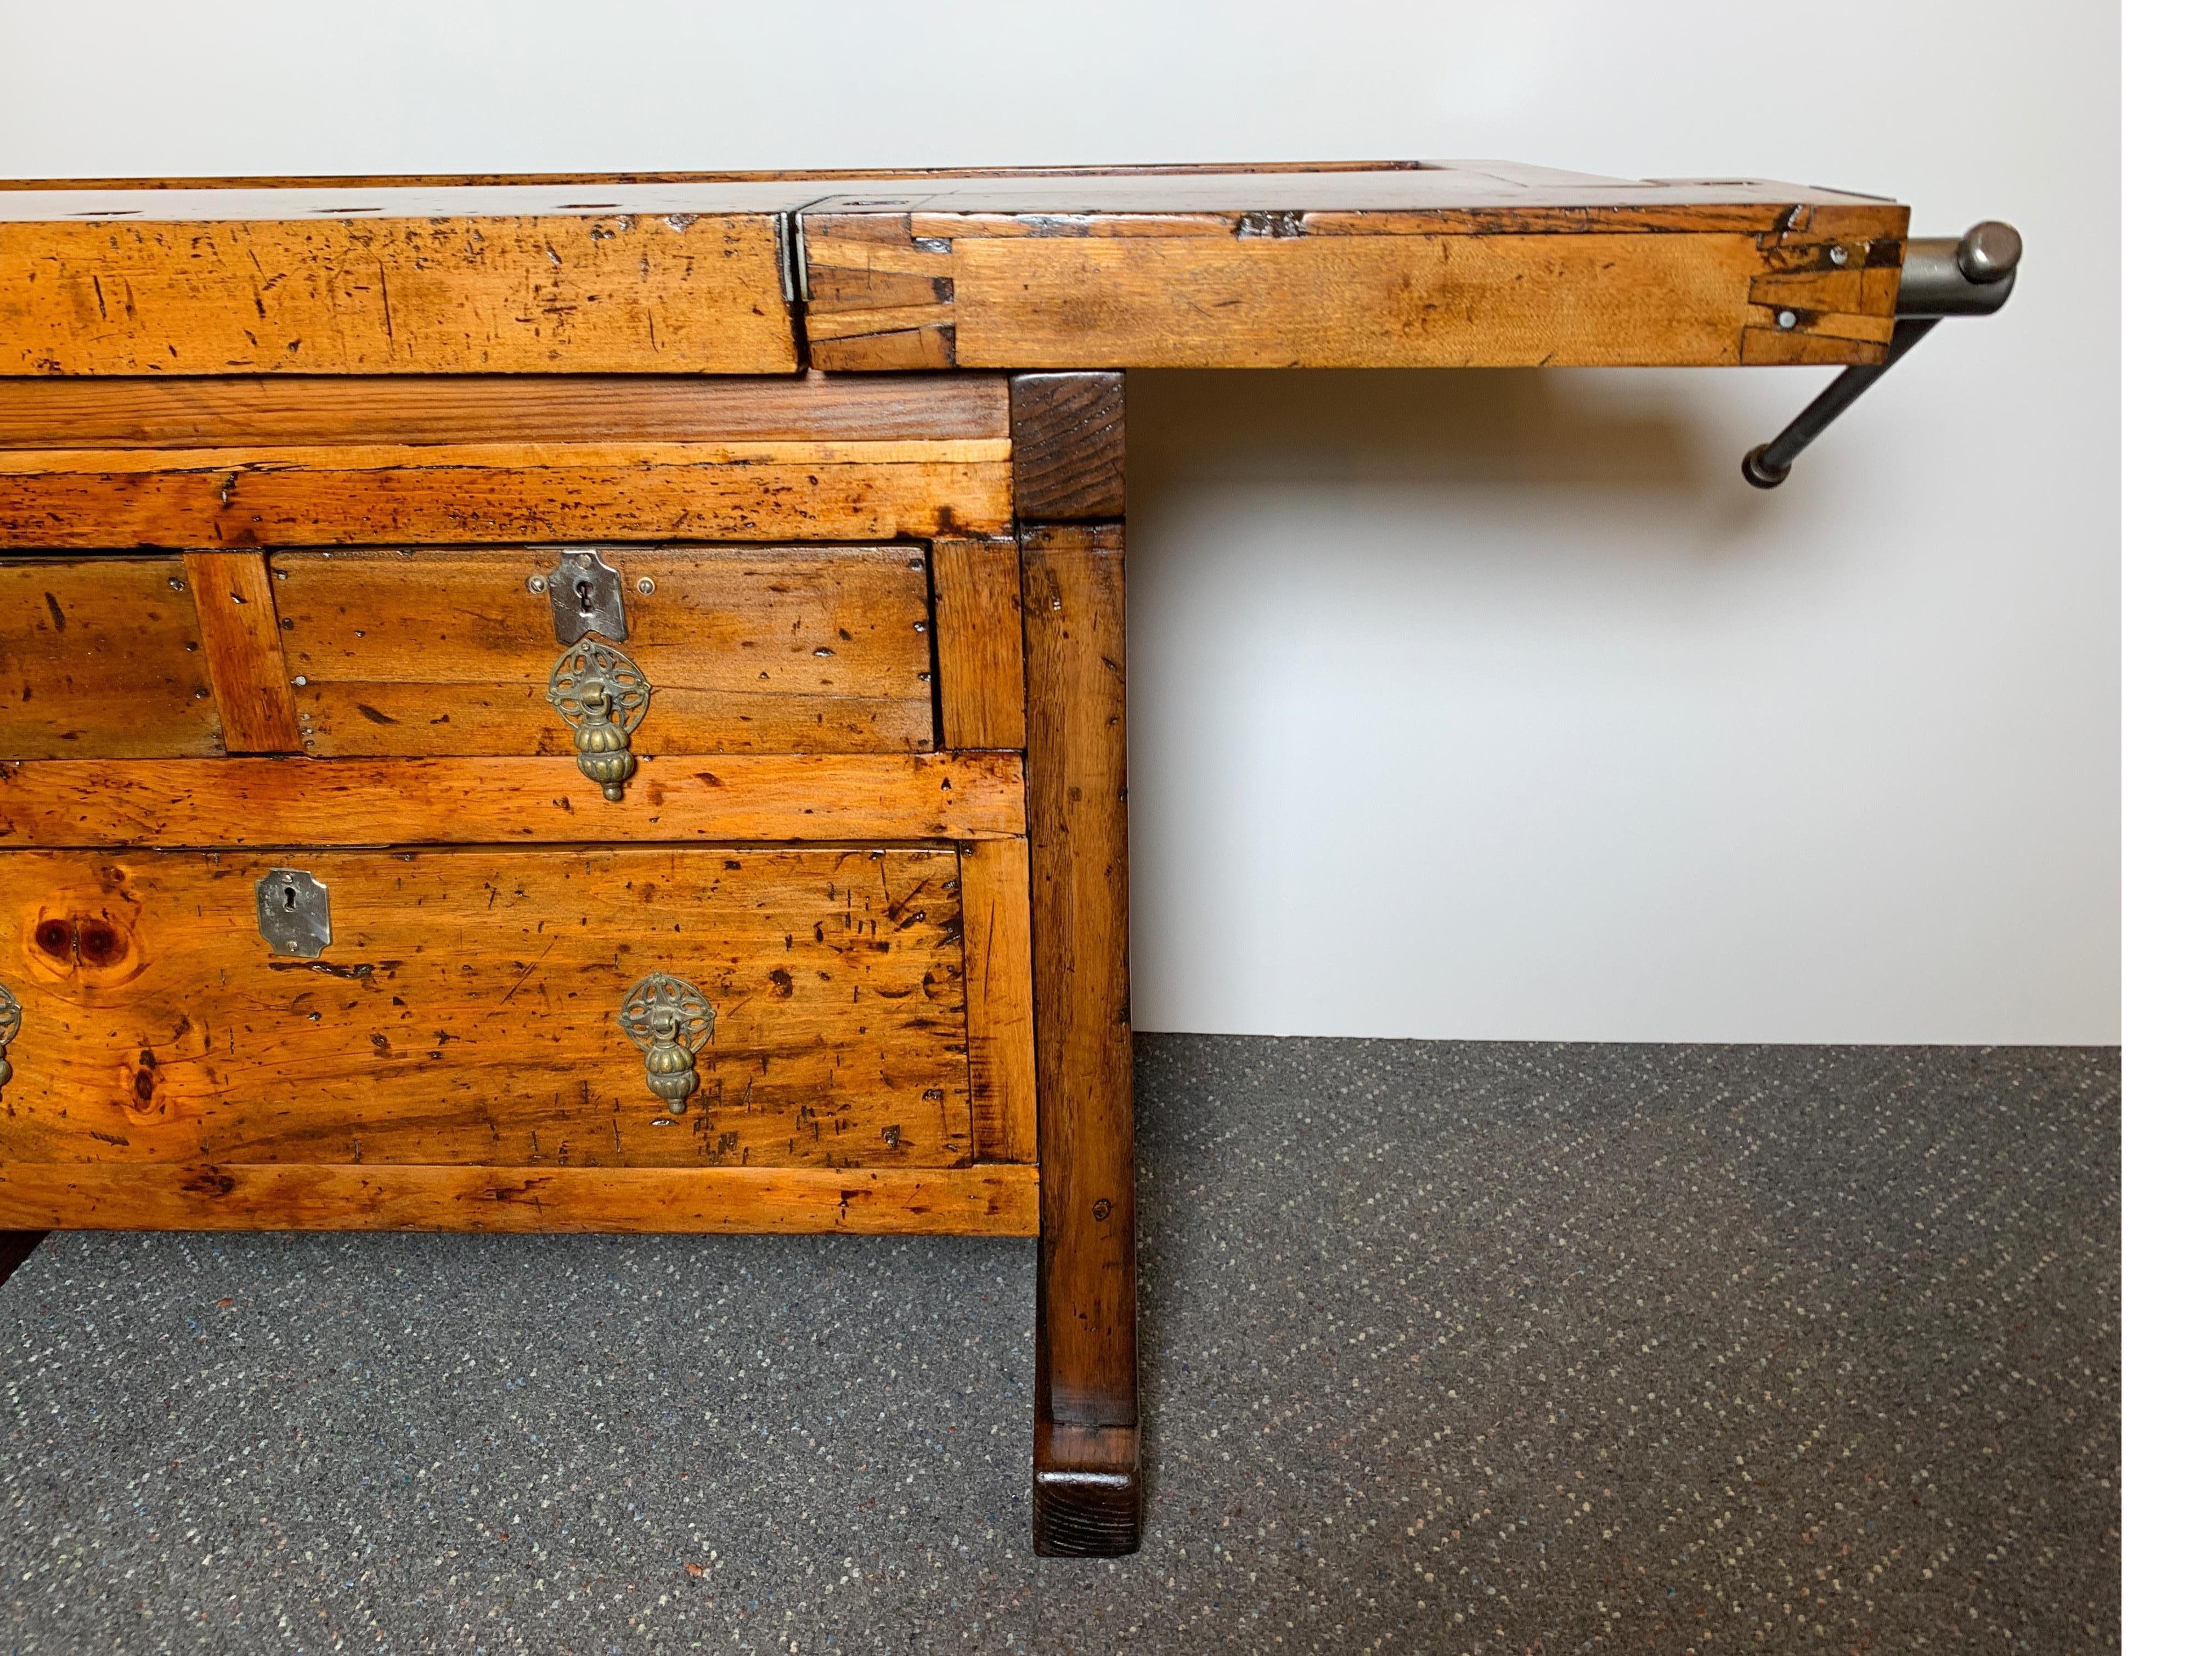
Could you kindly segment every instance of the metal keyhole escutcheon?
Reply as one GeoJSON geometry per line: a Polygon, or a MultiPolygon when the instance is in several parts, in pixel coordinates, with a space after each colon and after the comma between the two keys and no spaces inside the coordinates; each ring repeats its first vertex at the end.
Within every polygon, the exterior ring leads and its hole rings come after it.
{"type": "Polygon", "coordinates": [[[12,991],[3,983],[0,983],[0,1088],[3,1088],[12,1078],[13,1069],[6,1056],[9,1047],[20,1032],[22,1014],[21,1003],[12,991]]]}
{"type": "Polygon", "coordinates": [[[674,1113],[682,1113],[698,1083],[695,1055],[712,1038],[714,1024],[714,1007],[696,987],[679,977],[657,971],[636,983],[627,994],[617,1018],[619,1026],[643,1051],[647,1087],[674,1113]]]}
{"type": "Polygon", "coordinates": [[[315,959],[332,941],[329,887],[312,874],[301,869],[279,868],[268,870],[255,885],[256,906],[259,934],[276,953],[315,959]]]}
{"type": "Polygon", "coordinates": [[[637,765],[629,739],[647,712],[653,688],[636,663],[618,648],[593,640],[585,640],[563,653],[550,672],[545,694],[557,713],[571,727],[578,767],[584,775],[599,784],[605,799],[617,802],[637,765]]]}

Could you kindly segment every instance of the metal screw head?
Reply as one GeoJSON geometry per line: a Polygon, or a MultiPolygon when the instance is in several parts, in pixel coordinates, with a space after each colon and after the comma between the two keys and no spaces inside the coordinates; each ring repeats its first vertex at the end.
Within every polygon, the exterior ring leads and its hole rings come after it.
{"type": "Polygon", "coordinates": [[[640,576],[635,582],[636,591],[642,595],[650,595],[655,591],[655,582],[651,576],[640,576]]]}
{"type": "Polygon", "coordinates": [[[1784,331],[1793,330],[1796,326],[1798,320],[1796,313],[1791,310],[1783,310],[1777,316],[1777,326],[1784,331]]]}
{"type": "Polygon", "coordinates": [[[548,584],[546,578],[541,575],[531,575],[526,581],[526,588],[531,593],[542,594],[547,591],[548,584]]]}
{"type": "Polygon", "coordinates": [[[1828,258],[1832,265],[1842,266],[1848,263],[1849,254],[1846,249],[1841,246],[1832,246],[1828,252],[1828,258]]]}

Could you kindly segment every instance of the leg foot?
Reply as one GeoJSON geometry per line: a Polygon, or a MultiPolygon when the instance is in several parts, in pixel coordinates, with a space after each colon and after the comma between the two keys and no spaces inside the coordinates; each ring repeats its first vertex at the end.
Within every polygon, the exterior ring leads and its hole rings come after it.
{"type": "Polygon", "coordinates": [[[1141,1488],[1139,1468],[1139,1432],[1137,1427],[1082,1427],[1053,1423],[1040,1409],[1036,1424],[1033,1492],[1033,1534],[1035,1552],[1041,1556],[1108,1557],[1126,1556],[1137,1551],[1140,1535],[1141,1488]]]}
{"type": "Polygon", "coordinates": [[[38,1230],[0,1230],[0,1283],[4,1283],[50,1233],[38,1230]]]}

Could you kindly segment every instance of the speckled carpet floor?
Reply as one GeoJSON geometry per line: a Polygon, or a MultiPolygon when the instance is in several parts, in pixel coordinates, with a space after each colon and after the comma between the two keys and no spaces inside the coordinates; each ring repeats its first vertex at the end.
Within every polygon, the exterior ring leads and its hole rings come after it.
{"type": "Polygon", "coordinates": [[[1578,1047],[1153,1037],[1139,1047],[1150,1505],[1145,1550],[1117,1563],[1036,1560],[1027,1545],[1032,1247],[977,1240],[63,1236],[50,1239],[2,1290],[0,1646],[19,1652],[1062,1652],[2078,1651],[2118,1645],[2119,1057],[2111,1050],[1578,1047]]]}

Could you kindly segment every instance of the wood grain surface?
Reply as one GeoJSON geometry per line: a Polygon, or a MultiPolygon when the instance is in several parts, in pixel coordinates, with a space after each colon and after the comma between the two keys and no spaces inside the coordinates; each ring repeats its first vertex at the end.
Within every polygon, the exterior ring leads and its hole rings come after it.
{"type": "MultiPolygon", "coordinates": [[[[784,374],[799,365],[781,282],[775,221],[767,214],[550,215],[479,213],[466,216],[252,218],[250,201],[224,194],[218,218],[150,223],[140,216],[0,222],[0,374],[18,375],[611,371],[784,374]]],[[[111,204],[78,210],[131,216],[130,207],[111,204]]]]}
{"type": "Polygon", "coordinates": [[[0,762],[0,850],[22,847],[548,844],[639,842],[964,840],[1018,837],[1025,830],[1023,760],[1018,753],[936,753],[916,755],[674,755],[643,761],[620,802],[607,802],[567,757],[329,759],[258,758],[0,762]]]}
{"type": "Polygon", "coordinates": [[[222,728],[224,748],[231,753],[275,753],[300,752],[301,744],[291,685],[288,679],[269,570],[263,553],[251,552],[186,552],[181,560],[200,624],[202,646],[222,728]]]}
{"type": "MultiPolygon", "coordinates": [[[[1363,225],[1359,230],[1269,221],[1245,234],[1236,221],[1154,221],[1081,234],[982,215],[808,215],[810,354],[815,367],[846,370],[939,368],[1723,366],[1747,361],[1747,331],[1778,332],[1775,306],[1753,301],[1753,285],[1787,257],[1774,238],[1754,230],[1547,230],[1534,233],[1363,225]]],[[[1877,361],[1889,337],[1878,285],[1863,290],[1864,314],[1848,328],[1796,325],[1787,344],[1797,361],[1877,361]]],[[[1825,240],[1859,263],[1894,257],[1894,241],[1825,240]]]]}
{"type": "Polygon", "coordinates": [[[1125,378],[1119,371],[1017,374],[1010,381],[1010,415],[1012,425],[1015,510],[1019,520],[1027,523],[1120,519],[1126,512],[1125,378]]]}
{"type": "Polygon", "coordinates": [[[1008,1165],[938,1169],[675,1168],[210,1163],[150,1166],[110,1163],[0,1164],[0,1224],[90,1229],[406,1231],[521,1233],[960,1234],[1019,1237],[1036,1234],[1036,1170],[1008,1165]]]}
{"type": "MultiPolygon", "coordinates": [[[[620,576],[626,635],[617,645],[641,667],[653,692],[630,743],[638,754],[755,752],[838,753],[927,751],[935,739],[926,558],[912,547],[623,547],[601,554],[620,576]]],[[[419,549],[272,554],[284,676],[295,682],[300,717],[294,738],[317,756],[568,754],[573,734],[544,697],[548,673],[562,654],[547,594],[528,589],[531,577],[554,578],[559,555],[544,548],[419,549]]]]}
{"type": "Polygon", "coordinates": [[[1035,1552],[1042,1556],[1107,1557],[1126,1556],[1139,1549],[1142,1524],[1141,1431],[1139,1426],[1090,1426],[1054,1421],[1042,1405],[1033,1417],[1032,1532],[1035,1552]]]}
{"type": "Polygon", "coordinates": [[[1129,1016],[1127,838],[1123,535],[1119,524],[1024,528],[1021,542],[1030,702],[1032,943],[1036,1032],[1040,1184],[1036,1423],[1033,1448],[1033,1536],[1041,1555],[1115,1556],[1136,1549],[1141,1521],[1133,1062],[1129,1016]]]}
{"type": "Polygon", "coordinates": [[[1081,1426],[1134,1426],[1137,1416],[1133,1113],[1127,946],[1127,845],[1123,544],[1120,525],[1024,529],[1022,548],[1030,721],[1031,883],[1041,1168],[1040,1380],[1053,1420],[1081,1426]]]}
{"type": "Polygon", "coordinates": [[[45,380],[0,379],[0,448],[213,447],[316,445],[809,441],[953,441],[1008,437],[1007,381],[996,374],[836,378],[814,373],[783,377],[626,374],[276,376],[45,380]]]}
{"type": "Polygon", "coordinates": [[[958,858],[951,849],[344,852],[314,848],[264,854],[20,851],[0,857],[0,973],[23,1003],[0,1127],[0,1162],[390,1162],[501,1166],[949,1166],[971,1159],[958,858]],[[715,1032],[696,1056],[699,1086],[684,1112],[672,1112],[647,1087],[642,1054],[616,1020],[630,986],[655,970],[688,979],[714,1004],[715,1032]],[[305,868],[328,886],[332,943],[312,961],[276,954],[258,931],[254,884],[273,865],[305,868]]]}
{"type": "Polygon", "coordinates": [[[502,372],[783,372],[799,362],[838,370],[1324,365],[1690,364],[1878,359],[1888,315],[1878,282],[1856,299],[1753,297],[1751,287],[1795,241],[1870,268],[1891,263],[1908,213],[1876,198],[1754,180],[1621,180],[1493,161],[730,176],[593,175],[587,180],[264,180],[196,186],[0,190],[0,371],[18,375],[502,372]],[[777,268],[779,224],[795,222],[795,296],[777,268]]]}
{"type": "Polygon", "coordinates": [[[143,545],[198,548],[665,539],[860,540],[1003,532],[1011,521],[1010,447],[1005,438],[948,441],[453,443],[185,448],[16,449],[0,452],[0,547],[97,548],[143,545]]]}
{"type": "Polygon", "coordinates": [[[180,560],[175,557],[103,557],[80,560],[0,560],[0,760],[218,754],[223,751],[221,728],[197,612],[180,560]]]}
{"type": "Polygon", "coordinates": [[[1023,841],[972,842],[961,847],[963,926],[969,1002],[969,1042],[974,1152],[978,1160],[1035,1162],[1037,1157],[1035,1028],[1033,1014],[1029,846],[1023,841]]]}
{"type": "Polygon", "coordinates": [[[1019,560],[1016,543],[1010,538],[986,540],[939,540],[933,548],[932,559],[937,625],[938,677],[943,744],[951,749],[1019,749],[1025,745],[1025,727],[1019,560]]]}

